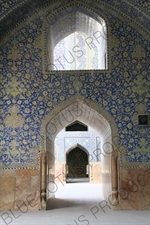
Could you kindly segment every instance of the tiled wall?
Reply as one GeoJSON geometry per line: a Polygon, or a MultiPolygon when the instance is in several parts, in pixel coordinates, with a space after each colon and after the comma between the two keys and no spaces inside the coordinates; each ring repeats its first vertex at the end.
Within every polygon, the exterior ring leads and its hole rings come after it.
{"type": "Polygon", "coordinates": [[[59,162],[65,162],[66,158],[66,152],[70,149],[77,144],[81,145],[84,148],[88,151],[89,155],[89,161],[101,161],[101,156],[100,151],[101,153],[101,143],[99,135],[100,134],[90,127],[88,127],[88,131],[84,132],[78,132],[80,131],[74,132],[65,132],[65,130],[63,130],[57,135],[55,143],[56,152],[55,155],[55,160],[59,162]]]}
{"type": "Polygon", "coordinates": [[[2,106],[1,115],[2,123],[1,135],[3,138],[1,145],[2,150],[1,161],[3,168],[37,168],[41,141],[40,130],[42,120],[54,107],[72,96],[78,94],[97,103],[109,113],[114,119],[118,127],[119,139],[119,145],[123,146],[126,150],[126,154],[123,163],[127,166],[127,162],[134,163],[135,162],[148,164],[150,158],[149,151],[150,139],[147,138],[150,133],[149,126],[139,126],[137,121],[138,113],[143,114],[150,114],[150,95],[149,56],[148,41],[128,24],[122,22],[110,15],[106,15],[109,19],[111,35],[107,36],[110,43],[109,54],[111,72],[96,72],[92,74],[86,72],[65,74],[60,72],[52,74],[45,74],[42,70],[42,55],[45,50],[41,48],[42,22],[41,17],[32,21],[27,25],[25,24],[5,45],[1,47],[1,61],[0,65],[2,70],[1,78],[2,82],[1,90],[2,106]]]}
{"type": "MultiPolygon", "coordinates": [[[[68,99],[78,94],[94,102],[106,110],[114,120],[118,129],[118,150],[121,154],[120,163],[121,170],[144,168],[148,169],[150,165],[150,126],[139,126],[137,119],[139,114],[150,114],[150,85],[149,62],[150,55],[148,39],[142,33],[141,28],[134,27],[125,20],[121,20],[110,11],[102,11],[100,7],[98,12],[104,14],[107,19],[108,33],[108,46],[109,70],[104,72],[71,72],[66,74],[61,72],[47,73],[43,72],[43,59],[45,55],[44,43],[46,40],[43,28],[43,22],[46,17],[44,13],[32,19],[28,22],[24,22],[18,31],[10,37],[0,49],[0,67],[2,72],[0,75],[1,83],[0,96],[2,101],[1,114],[1,130],[0,134],[2,138],[0,143],[1,147],[0,164],[1,169],[14,169],[15,172],[21,169],[39,169],[39,163],[42,138],[40,134],[40,130],[43,119],[58,105],[68,99]]],[[[12,190],[14,181],[11,180],[14,176],[12,170],[12,176],[10,173],[10,182],[12,181],[12,190]]],[[[115,139],[113,136],[113,143],[116,147],[115,139]]],[[[128,8],[124,5],[124,10],[128,8]]],[[[148,179],[148,187],[150,184],[148,179]]],[[[132,16],[136,15],[133,12],[132,16]]]]}

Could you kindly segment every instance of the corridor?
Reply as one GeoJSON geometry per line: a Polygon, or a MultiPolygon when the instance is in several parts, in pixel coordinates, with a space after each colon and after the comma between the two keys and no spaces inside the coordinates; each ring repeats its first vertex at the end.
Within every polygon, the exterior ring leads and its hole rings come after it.
{"type": "Polygon", "coordinates": [[[95,184],[89,183],[83,182],[85,183],[74,183],[60,184],[55,194],[56,199],[48,202],[48,211],[32,211],[24,213],[18,212],[13,212],[13,216],[8,212],[9,216],[1,214],[0,221],[0,225],[4,225],[8,224],[15,225],[73,225],[126,225],[150,225],[150,215],[149,211],[137,211],[131,210],[113,211],[107,206],[107,202],[103,200],[101,192],[101,184],[95,184]],[[1,219],[5,217],[5,221],[1,219]]]}
{"type": "Polygon", "coordinates": [[[92,184],[87,182],[81,183],[75,183],[79,181],[79,179],[73,179],[74,183],[70,183],[64,184],[66,183],[60,184],[59,183],[58,189],[55,194],[55,198],[52,204],[51,199],[48,203],[48,209],[60,208],[77,207],[79,206],[83,208],[89,208],[96,205],[100,202],[103,201],[101,190],[101,184],[92,184]]]}

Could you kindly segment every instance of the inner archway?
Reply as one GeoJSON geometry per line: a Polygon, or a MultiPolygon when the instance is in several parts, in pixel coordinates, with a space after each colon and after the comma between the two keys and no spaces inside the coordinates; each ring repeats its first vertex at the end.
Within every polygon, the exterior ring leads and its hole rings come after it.
{"type": "MultiPolygon", "coordinates": [[[[68,126],[61,130],[57,135],[55,139],[55,177],[59,176],[60,174],[64,173],[64,179],[62,179],[68,183],[86,182],[95,183],[102,183],[101,163],[102,157],[100,146],[101,146],[101,139],[98,132],[97,132],[89,126],[80,122],[81,121],[75,121],[68,126]],[[87,178],[83,178],[79,179],[74,178],[74,174],[72,174],[72,178],[67,178],[67,161],[66,157],[67,153],[74,149],[74,148],[78,147],[88,154],[87,178]]],[[[54,182],[59,183],[58,179],[54,182]]]]}
{"type": "Polygon", "coordinates": [[[65,127],[77,120],[92,127],[100,134],[101,140],[101,154],[105,157],[102,157],[102,173],[103,195],[104,198],[107,202],[110,197],[117,201],[117,195],[118,181],[117,176],[118,172],[117,169],[118,167],[116,163],[117,161],[115,157],[116,161],[112,163],[112,157],[114,150],[112,146],[112,137],[117,137],[117,131],[115,123],[113,119],[106,110],[102,109],[99,105],[80,96],[76,96],[64,102],[53,110],[44,120],[42,126],[41,135],[43,135],[45,152],[46,152],[46,169],[44,173],[45,166],[41,167],[42,172],[41,189],[46,191],[47,184],[49,185],[50,195],[47,196],[53,199],[56,187],[55,184],[55,158],[54,143],[56,135],[65,127]],[[46,176],[45,181],[43,177],[45,173],[46,176]],[[113,173],[110,172],[113,170],[113,173]]]}
{"type": "Polygon", "coordinates": [[[82,148],[78,146],[74,147],[74,148],[67,152],[66,157],[66,165],[67,169],[66,178],[68,181],[69,183],[69,179],[73,179],[72,178],[75,180],[77,178],[84,178],[88,177],[88,172],[87,167],[88,169],[88,153],[81,149],[82,148]]]}

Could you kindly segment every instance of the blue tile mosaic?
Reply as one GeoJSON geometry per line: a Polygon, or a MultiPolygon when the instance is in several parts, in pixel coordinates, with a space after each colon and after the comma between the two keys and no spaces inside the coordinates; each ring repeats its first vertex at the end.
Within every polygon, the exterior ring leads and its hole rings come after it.
{"type": "Polygon", "coordinates": [[[65,162],[65,158],[67,151],[68,151],[78,144],[79,145],[85,149],[89,154],[89,161],[94,162],[101,161],[102,152],[101,147],[101,143],[99,135],[97,132],[89,127],[88,131],[86,132],[66,132],[63,130],[57,135],[55,143],[56,149],[56,155],[55,160],[59,162],[65,162]]]}
{"type": "MultiPolygon", "coordinates": [[[[62,5],[59,1],[55,1],[43,0],[44,1],[38,0],[34,1],[30,0],[1,0],[0,5],[0,22],[1,20],[0,26],[1,38],[2,38],[11,30],[22,21],[26,20],[27,18],[37,12],[42,8],[42,9],[47,8],[48,5],[52,4],[51,11],[52,14],[58,7],[59,9],[58,5],[62,7],[63,7],[73,2],[68,0],[67,0],[63,2],[63,4],[62,5]],[[56,2],[56,7],[55,5],[56,2]]],[[[133,0],[135,1],[129,0],[124,0],[119,2],[116,0],[109,0],[101,1],[99,0],[99,5],[105,5],[105,7],[108,7],[120,14],[120,12],[124,14],[127,19],[127,17],[131,20],[136,19],[136,23],[139,23],[140,26],[149,32],[150,26],[150,5],[149,0],[133,0]]],[[[83,2],[85,1],[81,1],[81,3],[87,4],[92,6],[93,7],[94,6],[93,2],[89,1],[83,2]]],[[[97,10],[97,5],[95,9],[97,10]]]]}
{"type": "MultiPolygon", "coordinates": [[[[43,118],[55,107],[70,97],[79,94],[93,101],[108,111],[115,121],[118,127],[119,145],[126,149],[125,161],[130,162],[150,162],[150,156],[149,148],[150,144],[150,130],[149,126],[141,127],[134,123],[135,114],[140,112],[136,108],[141,104],[146,108],[145,113],[150,115],[150,78],[149,73],[150,45],[146,38],[140,33],[139,33],[128,24],[120,20],[109,13],[105,12],[105,16],[110,19],[110,29],[111,35],[108,40],[110,44],[109,55],[110,60],[111,72],[106,73],[100,72],[95,72],[91,76],[89,72],[62,74],[59,70],[57,73],[43,74],[43,63],[42,59],[44,50],[41,46],[41,37],[43,30],[43,17],[39,15],[39,17],[23,25],[0,49],[1,86],[0,87],[1,109],[1,124],[0,135],[1,139],[0,146],[1,148],[0,161],[2,168],[35,168],[39,166],[40,139],[40,129],[43,118]],[[76,80],[81,84],[79,90],[76,89],[74,83],[76,80]]],[[[134,8],[132,18],[137,13],[134,8]]],[[[121,10],[125,10],[126,6],[121,10]]],[[[143,16],[143,24],[145,20],[143,16]]]]}

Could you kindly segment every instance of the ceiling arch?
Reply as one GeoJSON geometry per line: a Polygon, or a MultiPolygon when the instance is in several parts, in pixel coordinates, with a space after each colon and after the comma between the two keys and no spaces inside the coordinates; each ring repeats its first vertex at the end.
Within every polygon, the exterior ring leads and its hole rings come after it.
{"type": "MultiPolygon", "coordinates": [[[[46,4],[49,4],[50,0],[46,0],[40,1],[41,0],[34,2],[31,0],[23,0],[17,1],[19,0],[13,0],[9,2],[6,0],[1,0],[0,7],[1,11],[0,12],[0,20],[5,17],[6,17],[11,13],[19,8],[24,7],[29,4],[31,5],[31,9],[33,7],[40,7],[46,4]]],[[[147,15],[148,16],[150,16],[150,5],[149,0],[141,0],[143,1],[137,0],[123,0],[122,3],[122,4],[125,3],[134,7],[135,7],[143,13],[147,15]]],[[[115,6],[114,1],[109,1],[113,6],[114,4],[115,6]]],[[[116,3],[117,6],[118,4],[118,7],[120,3],[116,3]]],[[[56,0],[55,1],[51,1],[52,2],[57,2],[56,0]]],[[[66,2],[65,0],[64,2],[66,2]]],[[[108,2],[107,0],[106,2],[108,2]]]]}
{"type": "MultiPolygon", "coordinates": [[[[7,0],[1,0],[0,7],[1,7],[0,20],[0,34],[1,32],[0,42],[11,31],[21,23],[34,16],[44,15],[50,9],[52,9],[51,13],[55,12],[61,7],[67,7],[70,5],[74,5],[83,4],[82,0],[72,1],[66,0],[62,1],[56,0],[52,1],[46,0],[38,0],[34,1],[30,0],[23,0],[18,2],[18,0],[12,0],[10,5],[7,0]]],[[[129,23],[134,24],[141,27],[146,33],[149,33],[150,27],[150,4],[148,0],[141,1],[137,0],[132,1],[130,0],[123,0],[118,3],[118,2],[114,0],[110,1],[106,0],[105,1],[97,0],[87,0],[84,4],[90,7],[95,7],[96,9],[101,8],[104,10],[109,10],[113,11],[116,16],[124,16],[129,23]]]]}

